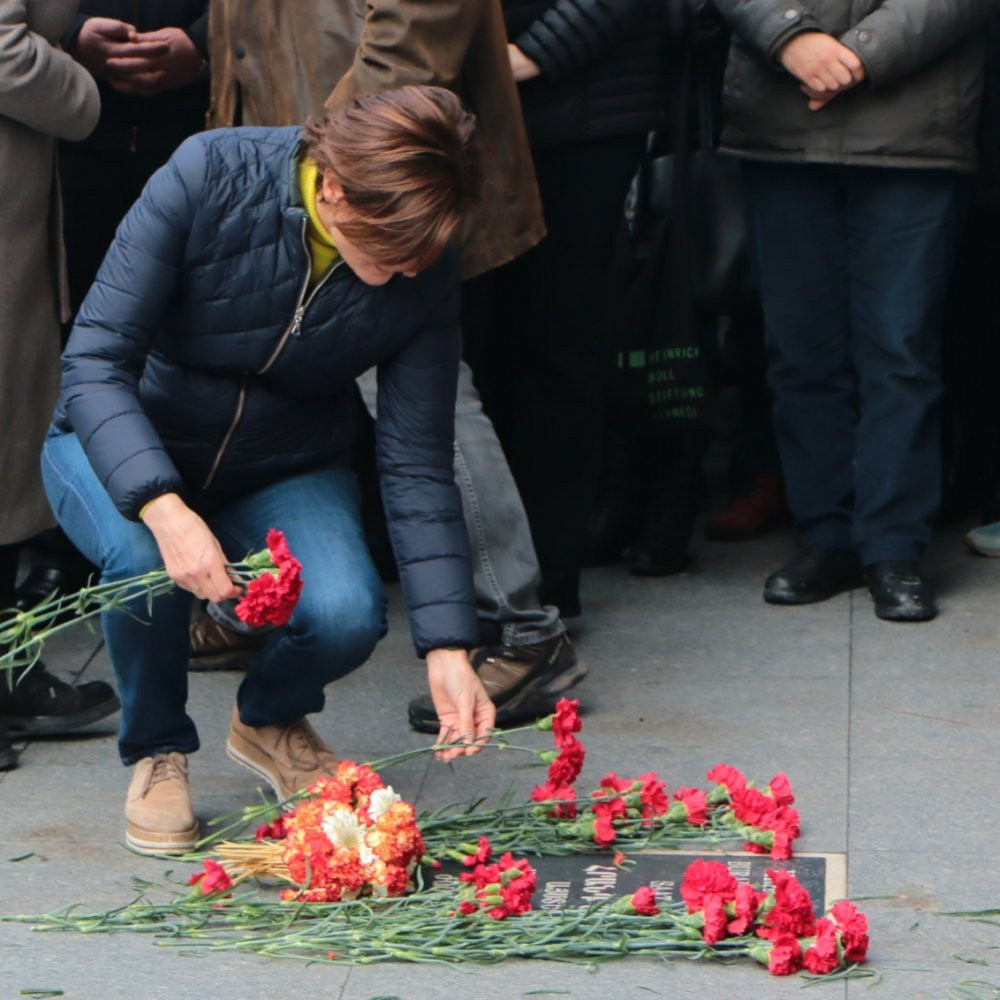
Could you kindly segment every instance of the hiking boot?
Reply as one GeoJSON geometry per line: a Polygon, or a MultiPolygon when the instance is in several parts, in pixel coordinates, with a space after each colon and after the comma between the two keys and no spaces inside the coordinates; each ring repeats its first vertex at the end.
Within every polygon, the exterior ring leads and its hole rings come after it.
{"type": "Polygon", "coordinates": [[[245,670],[257,656],[261,647],[266,640],[266,634],[243,634],[230,629],[218,623],[205,611],[191,621],[189,629],[189,653],[188,670],[193,671],[245,670]]]}
{"type": "MultiPolygon", "coordinates": [[[[551,714],[559,697],[587,674],[587,667],[578,661],[575,651],[564,633],[539,643],[520,646],[486,646],[469,651],[471,663],[497,709],[496,724],[500,729],[551,714]]],[[[417,731],[436,735],[441,727],[430,695],[425,694],[411,700],[408,706],[409,724],[417,731]]]]}
{"type": "Polygon", "coordinates": [[[269,783],[281,801],[308,787],[319,778],[333,773],[340,761],[304,718],[287,725],[248,726],[240,720],[238,709],[234,707],[226,748],[229,758],[250,770],[269,783]]]}
{"type": "Polygon", "coordinates": [[[198,839],[199,828],[191,806],[186,755],[174,751],[140,759],[134,768],[125,806],[126,828],[126,843],[132,850],[142,854],[183,854],[193,849],[198,839]]]}
{"type": "Polygon", "coordinates": [[[104,681],[93,681],[76,685],[67,683],[46,670],[43,663],[37,662],[31,667],[12,670],[8,679],[0,672],[0,727],[6,727],[11,735],[57,735],[67,733],[104,718],[119,709],[120,702],[113,688],[104,681]]]}
{"type": "Polygon", "coordinates": [[[720,541],[741,541],[758,537],[787,518],[788,509],[781,477],[775,473],[764,473],[759,475],[747,492],[733,498],[727,507],[708,518],[704,532],[709,539],[720,541]]]}
{"type": "Polygon", "coordinates": [[[0,725],[0,771],[14,769],[17,765],[17,754],[10,742],[5,728],[0,725]]]}

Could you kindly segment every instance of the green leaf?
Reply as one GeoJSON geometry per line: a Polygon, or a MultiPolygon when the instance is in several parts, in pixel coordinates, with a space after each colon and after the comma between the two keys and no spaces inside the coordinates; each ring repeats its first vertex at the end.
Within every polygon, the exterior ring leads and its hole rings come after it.
{"type": "Polygon", "coordinates": [[[18,856],[12,857],[8,859],[9,862],[14,863],[26,860],[34,856],[34,852],[29,852],[18,856]]]}
{"type": "Polygon", "coordinates": [[[984,959],[976,957],[966,956],[956,953],[952,953],[951,957],[959,961],[982,966],[989,966],[990,963],[984,959]]]}
{"type": "Polygon", "coordinates": [[[64,995],[63,989],[49,988],[25,988],[21,990],[19,995],[23,996],[40,997],[44,998],[59,997],[64,995]]]}

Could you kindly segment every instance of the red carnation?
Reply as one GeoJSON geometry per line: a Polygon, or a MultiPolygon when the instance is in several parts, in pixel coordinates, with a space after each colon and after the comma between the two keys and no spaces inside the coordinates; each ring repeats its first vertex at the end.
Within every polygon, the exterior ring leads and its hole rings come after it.
{"type": "Polygon", "coordinates": [[[281,626],[288,622],[300,596],[302,587],[301,564],[291,553],[283,534],[275,529],[271,529],[266,537],[273,565],[279,575],[266,571],[248,583],[243,597],[234,609],[240,619],[254,626],[274,625],[281,626]]]}
{"type": "Polygon", "coordinates": [[[703,932],[703,937],[707,944],[712,945],[726,937],[728,928],[728,915],[720,896],[710,895],[705,898],[705,904],[703,912],[704,921],[703,932]]]}
{"type": "Polygon", "coordinates": [[[576,781],[582,769],[585,757],[585,749],[582,743],[570,736],[563,746],[558,756],[553,760],[548,769],[549,780],[552,784],[570,786],[576,781]]]}
{"type": "Polygon", "coordinates": [[[470,867],[484,864],[489,861],[492,852],[492,848],[489,840],[486,836],[481,835],[478,840],[478,845],[475,854],[463,857],[463,864],[470,867]]]}
{"type": "Polygon", "coordinates": [[[581,731],[582,727],[582,721],[579,716],[579,699],[568,699],[564,697],[557,702],[556,709],[552,722],[552,728],[555,745],[561,748],[566,746],[573,737],[574,733],[581,731]]]}
{"type": "Polygon", "coordinates": [[[776,976],[791,975],[803,967],[803,955],[801,946],[795,934],[786,933],[778,935],[773,941],[768,960],[768,969],[771,974],[776,976]]]}
{"type": "Polygon", "coordinates": [[[692,824],[701,826],[707,823],[708,803],[705,793],[699,788],[680,787],[673,794],[674,800],[682,804],[686,812],[687,821],[692,824]]]}
{"type": "Polygon", "coordinates": [[[747,780],[744,774],[736,768],[724,763],[720,763],[707,772],[706,778],[715,784],[723,786],[728,796],[732,796],[746,787],[747,780]]]}
{"type": "Polygon", "coordinates": [[[766,914],[763,922],[764,926],[758,929],[758,936],[776,940],[784,933],[792,934],[798,937],[813,936],[816,922],[811,898],[808,892],[790,872],[768,869],[767,874],[774,884],[774,892],[775,904],[766,914]]]}
{"type": "Polygon", "coordinates": [[[286,838],[285,819],[283,816],[278,818],[270,824],[264,824],[258,827],[255,833],[255,841],[262,841],[266,839],[282,839],[286,838]]]}
{"type": "Polygon", "coordinates": [[[794,803],[795,799],[790,780],[785,772],[779,772],[772,778],[768,788],[770,794],[779,806],[788,806],[794,803]]]}
{"type": "Polygon", "coordinates": [[[188,884],[194,886],[200,883],[201,893],[207,895],[228,890],[233,887],[233,882],[227,870],[219,863],[210,858],[205,858],[203,864],[203,870],[192,875],[188,880],[188,884]]]}
{"type": "Polygon", "coordinates": [[[833,923],[824,917],[816,922],[816,934],[814,942],[804,953],[804,965],[809,972],[818,975],[824,975],[837,969],[840,964],[838,950],[837,933],[833,923]]]}
{"type": "Polygon", "coordinates": [[[841,900],[832,907],[830,914],[840,932],[846,961],[851,963],[863,961],[866,956],[869,943],[867,918],[855,905],[847,900],[841,900]]]}
{"type": "Polygon", "coordinates": [[[656,916],[661,912],[656,904],[656,898],[654,890],[649,885],[638,888],[631,897],[631,903],[635,914],[639,915],[656,916]]]}
{"type": "Polygon", "coordinates": [[[732,935],[741,935],[746,933],[752,926],[761,902],[766,898],[766,894],[758,891],[748,883],[738,883],[734,900],[728,905],[727,910],[732,918],[727,927],[728,933],[732,935]]]}
{"type": "Polygon", "coordinates": [[[640,793],[640,807],[645,826],[650,826],[653,819],[663,816],[669,808],[669,797],[666,792],[665,782],[659,778],[655,770],[641,775],[638,780],[642,782],[640,793]]]}
{"type": "Polygon", "coordinates": [[[693,913],[704,909],[706,899],[710,896],[719,897],[724,904],[735,898],[738,883],[727,867],[723,863],[698,859],[687,868],[683,877],[680,892],[689,912],[693,913]]]}
{"type": "Polygon", "coordinates": [[[555,818],[573,819],[577,814],[576,797],[575,789],[570,786],[554,785],[550,780],[544,784],[535,787],[531,793],[532,800],[539,802],[546,802],[559,801],[566,804],[557,804],[549,811],[548,815],[555,818]]]}

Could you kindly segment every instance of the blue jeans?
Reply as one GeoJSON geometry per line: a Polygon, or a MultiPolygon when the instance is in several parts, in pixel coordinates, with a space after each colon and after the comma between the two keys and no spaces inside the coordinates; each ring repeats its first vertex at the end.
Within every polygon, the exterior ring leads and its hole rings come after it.
{"type": "MultiPolygon", "coordinates": [[[[268,528],[280,527],[303,568],[303,593],[288,625],[269,632],[258,660],[249,668],[237,694],[240,718],[249,726],[289,723],[324,708],[324,686],[363,664],[386,631],[386,598],[361,530],[356,478],[348,468],[327,467],[286,479],[203,515],[231,561],[262,547],[268,528]]],[[[192,594],[178,588],[154,601],[149,615],[143,600],[136,600],[128,613],[117,611],[102,615],[102,625],[122,704],[118,752],[126,765],[163,751],[193,752],[200,745],[195,725],[186,712],[188,639],[192,594]]],[[[143,524],[127,520],[117,511],[93,471],[74,433],[50,437],[42,452],[42,474],[49,502],[64,531],[85,556],[100,568],[102,582],[116,581],[162,567],[163,560],[151,533],[143,524]]]]}
{"type": "Polygon", "coordinates": [[[928,543],[941,494],[940,420],[942,316],[963,210],[965,186],[960,175],[944,171],[853,166],[785,165],[745,162],[744,184],[751,252],[758,275],[764,309],[775,427],[790,504],[803,542],[857,549],[865,565],[882,560],[916,560],[928,543]]]}
{"type": "MultiPolygon", "coordinates": [[[[491,421],[484,412],[467,364],[460,365],[455,418],[455,475],[469,537],[478,617],[498,627],[502,643],[514,646],[538,643],[562,634],[566,630],[554,605],[540,605],[537,592],[540,581],[540,570],[525,509],[491,421]]],[[[368,410],[375,415],[376,372],[373,368],[357,380],[368,410]]]]}

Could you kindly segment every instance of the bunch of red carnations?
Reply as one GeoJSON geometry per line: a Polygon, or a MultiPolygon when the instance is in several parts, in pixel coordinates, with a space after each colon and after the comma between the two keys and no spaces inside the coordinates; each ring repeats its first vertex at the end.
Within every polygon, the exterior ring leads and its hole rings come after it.
{"type": "Polygon", "coordinates": [[[576,736],[582,729],[578,700],[560,699],[554,714],[539,722],[537,728],[552,731],[556,749],[538,754],[548,766],[547,781],[533,788],[531,799],[542,804],[540,812],[559,824],[561,834],[572,841],[585,840],[603,848],[639,840],[649,843],[676,838],[715,840],[743,839],[747,850],[770,853],[775,860],[790,858],[794,839],[799,835],[799,819],[789,778],[780,771],[764,789],[758,789],[737,768],[719,763],[706,774],[713,787],[708,790],[684,786],[671,791],[655,771],[648,771],[634,778],[622,778],[613,770],[599,780],[599,787],[581,800],[575,786],[585,760],[585,748],[576,736]]]}
{"type": "Polygon", "coordinates": [[[458,876],[463,885],[459,895],[460,901],[456,912],[463,916],[485,913],[490,919],[499,920],[525,913],[531,909],[531,901],[537,886],[536,872],[524,858],[517,859],[509,852],[505,852],[495,861],[491,862],[492,848],[486,835],[480,837],[475,854],[466,856],[462,862],[472,870],[463,872],[458,876]]]}
{"type": "MultiPolygon", "coordinates": [[[[55,593],[40,604],[26,611],[12,611],[0,622],[0,670],[29,666],[37,660],[46,641],[58,632],[103,613],[119,611],[134,615],[144,609],[150,614],[153,599],[176,589],[176,585],[162,568],[135,577],[87,586],[68,594],[55,593]]],[[[302,590],[301,563],[292,555],[282,532],[272,528],[267,535],[267,548],[251,554],[241,561],[226,564],[227,574],[245,590],[234,611],[243,621],[256,626],[281,626],[290,619],[302,590]]]]}
{"type": "Polygon", "coordinates": [[[768,869],[771,892],[759,891],[748,883],[738,882],[724,863],[698,859],[687,868],[680,889],[691,926],[699,929],[706,944],[713,946],[729,938],[754,934],[761,942],[747,945],[746,952],[767,967],[773,975],[787,975],[803,969],[818,975],[827,974],[864,960],[869,944],[867,918],[848,900],[835,903],[826,915],[816,919],[813,901],[807,891],[789,871],[768,869]]]}

